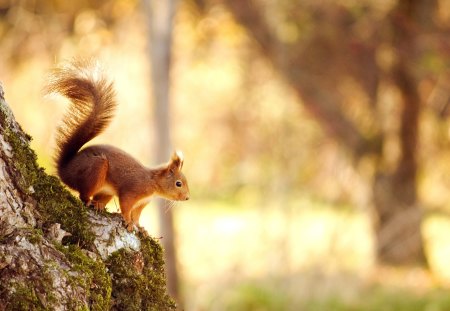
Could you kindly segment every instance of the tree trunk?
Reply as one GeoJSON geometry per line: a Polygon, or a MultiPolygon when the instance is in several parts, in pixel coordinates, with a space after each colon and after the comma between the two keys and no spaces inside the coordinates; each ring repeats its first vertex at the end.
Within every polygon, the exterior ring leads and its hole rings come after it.
{"type": "Polygon", "coordinates": [[[397,59],[392,69],[392,78],[393,82],[400,92],[402,110],[400,118],[400,127],[399,134],[400,154],[396,170],[390,173],[382,173],[382,169],[379,169],[373,185],[374,202],[378,218],[375,228],[377,239],[377,255],[380,262],[395,264],[426,264],[421,231],[422,215],[417,196],[417,185],[416,178],[418,166],[416,156],[417,152],[419,119],[421,104],[420,96],[418,92],[418,83],[413,73],[417,50],[415,46],[416,29],[422,19],[424,13],[421,1],[400,1],[390,20],[393,32],[392,45],[396,51],[397,59]]]}
{"type": "MultiPolygon", "coordinates": [[[[156,134],[156,160],[161,163],[169,160],[172,150],[170,131],[170,77],[173,24],[173,18],[176,10],[177,0],[162,1],[156,0],[144,0],[147,11],[149,26],[149,57],[151,61],[151,69],[153,101],[155,114],[154,118],[156,134]]],[[[175,235],[173,215],[172,209],[167,208],[168,204],[164,199],[158,199],[159,220],[163,246],[165,251],[165,256],[168,294],[175,299],[180,310],[182,309],[182,300],[179,290],[179,280],[177,266],[177,256],[175,246],[176,239],[175,235]]]]}
{"type": "MultiPolygon", "coordinates": [[[[342,144],[357,160],[367,155],[375,155],[378,163],[384,163],[382,147],[385,135],[381,129],[372,132],[372,136],[363,135],[343,110],[342,97],[333,86],[346,78],[353,77],[370,98],[372,112],[375,116],[378,81],[381,71],[376,59],[376,49],[380,39],[367,38],[363,41],[352,33],[351,15],[341,6],[322,7],[320,20],[311,20],[318,32],[307,35],[315,38],[303,42],[285,43],[279,39],[268,23],[260,3],[254,0],[223,0],[238,22],[246,28],[248,33],[256,42],[262,53],[280,74],[293,88],[304,105],[332,138],[342,144]],[[321,25],[327,29],[321,32],[321,25]]],[[[401,125],[399,136],[401,155],[395,172],[385,172],[380,164],[376,165],[377,172],[372,185],[375,220],[376,252],[379,263],[396,264],[426,263],[421,232],[422,214],[418,203],[416,185],[417,162],[415,158],[418,135],[418,119],[421,105],[418,90],[418,84],[412,73],[416,34],[412,31],[419,28],[416,19],[429,22],[432,9],[427,10],[428,18],[424,18],[425,12],[421,8],[423,1],[408,0],[399,2],[389,21],[389,32],[394,35],[392,42],[383,42],[391,45],[396,52],[398,60],[393,69],[392,80],[401,93],[402,117],[398,120],[401,125]]],[[[436,1],[430,1],[430,5],[435,5],[436,1]]]]}
{"type": "Polygon", "coordinates": [[[63,187],[57,178],[46,174],[36,163],[36,156],[29,146],[30,137],[25,134],[16,122],[10,109],[4,100],[3,91],[0,85],[0,311],[7,310],[174,310],[175,305],[165,292],[164,264],[162,251],[158,243],[143,232],[129,233],[124,226],[121,215],[104,212],[96,212],[85,207],[63,187]]]}
{"type": "Polygon", "coordinates": [[[388,264],[400,265],[411,264],[417,264],[421,265],[426,264],[424,253],[422,236],[421,232],[422,216],[422,212],[419,205],[413,197],[413,193],[416,191],[415,184],[410,180],[405,180],[399,183],[397,174],[388,174],[386,175],[379,173],[375,178],[373,185],[374,204],[376,213],[376,219],[374,224],[376,237],[376,253],[378,262],[388,264]]]}

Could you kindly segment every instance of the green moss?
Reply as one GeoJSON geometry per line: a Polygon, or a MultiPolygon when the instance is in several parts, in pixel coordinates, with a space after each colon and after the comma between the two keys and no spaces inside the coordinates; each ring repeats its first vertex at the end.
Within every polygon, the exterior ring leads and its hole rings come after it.
{"type": "MultiPolygon", "coordinates": [[[[89,300],[89,309],[95,311],[107,310],[110,306],[111,290],[111,278],[107,271],[105,264],[102,261],[93,259],[84,254],[78,246],[72,245],[66,247],[59,245],[58,248],[74,266],[74,270],[81,273],[82,277],[71,278],[73,282],[85,289],[88,294],[89,300]]],[[[77,308],[72,308],[77,309],[82,306],[77,306],[77,308]]]]}
{"type": "Polygon", "coordinates": [[[14,287],[10,302],[11,303],[6,306],[6,310],[17,311],[43,311],[47,310],[43,305],[38,298],[34,288],[32,287],[20,284],[16,284],[14,287]]]}
{"type": "Polygon", "coordinates": [[[112,296],[115,302],[114,309],[131,311],[138,310],[153,310],[157,311],[172,310],[176,308],[174,301],[166,294],[165,287],[164,262],[162,256],[162,250],[159,244],[154,239],[140,235],[142,251],[138,252],[127,249],[122,249],[113,253],[107,260],[107,265],[112,274],[112,296]]]}
{"type": "Polygon", "coordinates": [[[43,239],[43,233],[41,229],[30,228],[28,235],[28,240],[33,244],[35,244],[41,242],[43,239]]]}
{"type": "Polygon", "coordinates": [[[53,282],[50,269],[50,264],[46,264],[42,269],[42,273],[40,273],[39,278],[32,278],[29,280],[23,280],[20,282],[9,284],[8,290],[12,293],[8,300],[6,310],[48,310],[50,306],[54,306],[57,301],[55,295],[52,294],[53,282]],[[44,298],[44,302],[40,300],[44,298]],[[33,286],[29,285],[33,283],[33,286]],[[40,294],[38,297],[38,291],[40,294]]]}
{"type": "Polygon", "coordinates": [[[76,198],[71,195],[61,184],[58,178],[53,176],[49,176],[44,173],[34,184],[35,193],[33,196],[38,203],[38,209],[45,224],[60,223],[62,229],[71,233],[73,235],[65,239],[70,244],[77,244],[83,247],[88,247],[92,245],[94,237],[89,227],[88,214],[88,209],[76,198]]]}
{"type": "Polygon", "coordinates": [[[39,287],[41,292],[45,298],[47,306],[51,306],[55,304],[57,301],[57,299],[53,292],[54,286],[54,282],[51,271],[54,269],[54,262],[50,261],[46,263],[42,269],[43,270],[39,278],[39,287]]]}
{"type": "Polygon", "coordinates": [[[20,139],[18,134],[13,132],[6,127],[3,135],[12,147],[14,156],[13,163],[14,168],[20,177],[16,186],[24,193],[29,195],[35,199],[38,203],[37,208],[42,219],[44,226],[55,223],[60,223],[63,230],[70,232],[73,235],[68,239],[68,243],[76,243],[83,246],[88,246],[92,244],[94,237],[92,233],[89,229],[88,214],[87,208],[76,198],[62,186],[58,178],[46,174],[43,168],[39,167],[37,163],[37,157],[33,150],[29,148],[29,141],[31,138],[27,135],[24,140],[20,139]]]}

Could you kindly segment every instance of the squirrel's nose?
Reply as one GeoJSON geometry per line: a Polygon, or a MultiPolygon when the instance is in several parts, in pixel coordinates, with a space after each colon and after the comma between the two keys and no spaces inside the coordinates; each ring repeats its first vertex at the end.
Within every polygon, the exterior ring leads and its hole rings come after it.
{"type": "Polygon", "coordinates": [[[189,196],[188,194],[185,198],[186,201],[189,200],[189,196]]]}

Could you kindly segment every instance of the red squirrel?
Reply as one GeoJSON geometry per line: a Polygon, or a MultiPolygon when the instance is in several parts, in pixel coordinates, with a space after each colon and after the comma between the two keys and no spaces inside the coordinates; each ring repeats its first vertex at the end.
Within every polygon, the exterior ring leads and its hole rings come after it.
{"type": "Polygon", "coordinates": [[[84,145],[102,132],[109,125],[117,105],[113,83],[105,77],[104,73],[93,60],[87,61],[74,61],[57,68],[53,73],[46,88],[47,93],[58,93],[69,99],[71,103],[68,111],[63,119],[62,125],[58,128],[56,141],[57,149],[55,159],[58,174],[61,180],[71,188],[79,192],[80,200],[87,205],[93,204],[97,208],[103,208],[114,196],[118,196],[121,212],[128,229],[132,231],[133,225],[138,225],[141,212],[152,196],[157,195],[166,199],[180,201],[189,199],[189,189],[187,181],[181,170],[183,165],[183,157],[181,152],[174,152],[171,159],[168,163],[155,168],[147,168],[140,163],[125,151],[109,145],[93,145],[81,149],[84,145]]]}

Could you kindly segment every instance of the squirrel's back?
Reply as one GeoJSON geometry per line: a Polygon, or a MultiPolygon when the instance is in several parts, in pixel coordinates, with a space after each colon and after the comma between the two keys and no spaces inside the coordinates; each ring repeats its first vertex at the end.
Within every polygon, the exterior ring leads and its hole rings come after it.
{"type": "Polygon", "coordinates": [[[62,124],[57,131],[57,149],[55,160],[59,173],[77,153],[83,145],[101,133],[109,124],[113,116],[116,106],[115,93],[112,82],[107,79],[97,63],[92,60],[78,60],[64,65],[58,68],[54,71],[46,88],[47,93],[55,92],[62,95],[69,99],[71,103],[67,113],[64,117],[62,124]]]}

